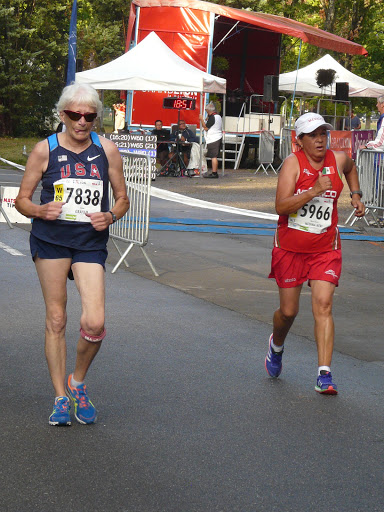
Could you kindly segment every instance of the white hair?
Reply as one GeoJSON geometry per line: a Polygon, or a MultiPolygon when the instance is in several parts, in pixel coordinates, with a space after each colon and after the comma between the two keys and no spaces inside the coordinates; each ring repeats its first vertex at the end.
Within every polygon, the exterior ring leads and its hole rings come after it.
{"type": "Polygon", "coordinates": [[[382,95],[378,97],[377,100],[379,103],[384,103],[384,95],[382,95]]]}
{"type": "Polygon", "coordinates": [[[212,112],[216,111],[216,107],[214,103],[212,102],[211,102],[206,105],[205,109],[211,112],[212,112]]]}
{"type": "Polygon", "coordinates": [[[100,116],[102,112],[103,107],[98,94],[96,90],[91,86],[87,84],[82,84],[74,83],[64,88],[56,106],[58,113],[68,108],[71,104],[76,103],[82,103],[96,109],[98,116],[100,116]]]}

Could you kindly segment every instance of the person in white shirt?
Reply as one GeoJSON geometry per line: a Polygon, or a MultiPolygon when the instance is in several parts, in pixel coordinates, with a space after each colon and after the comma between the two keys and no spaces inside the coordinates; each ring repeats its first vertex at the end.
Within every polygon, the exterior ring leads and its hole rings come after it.
{"type": "Polygon", "coordinates": [[[218,178],[218,157],[220,152],[223,134],[222,129],[222,120],[220,115],[216,113],[216,108],[213,102],[210,102],[205,109],[208,115],[207,121],[204,121],[204,117],[201,113],[199,116],[203,128],[206,132],[206,139],[208,151],[206,157],[211,158],[212,168],[212,173],[205,176],[207,178],[218,178]]]}
{"type": "Polygon", "coordinates": [[[383,123],[384,115],[384,94],[383,96],[378,97],[376,106],[380,115],[377,125],[377,132],[375,140],[367,142],[365,146],[361,146],[364,148],[378,150],[384,150],[384,121],[383,123]]]}

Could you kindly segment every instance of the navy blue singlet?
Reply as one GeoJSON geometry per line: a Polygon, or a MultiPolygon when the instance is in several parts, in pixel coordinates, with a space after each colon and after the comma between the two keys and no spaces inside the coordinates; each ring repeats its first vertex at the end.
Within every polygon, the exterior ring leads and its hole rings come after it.
{"type": "MultiPolygon", "coordinates": [[[[103,180],[103,198],[101,202],[101,211],[105,212],[109,211],[108,188],[108,160],[96,132],[91,132],[92,145],[79,154],[74,153],[60,146],[56,133],[47,138],[49,145],[49,161],[48,166],[42,177],[42,190],[39,204],[45,204],[54,200],[54,190],[53,183],[60,179],[73,178],[99,180],[103,180]]],[[[32,234],[43,241],[76,249],[89,250],[105,249],[108,240],[109,232],[108,228],[102,231],[96,231],[89,222],[74,222],[63,220],[48,221],[36,217],[32,224],[32,234]]]]}

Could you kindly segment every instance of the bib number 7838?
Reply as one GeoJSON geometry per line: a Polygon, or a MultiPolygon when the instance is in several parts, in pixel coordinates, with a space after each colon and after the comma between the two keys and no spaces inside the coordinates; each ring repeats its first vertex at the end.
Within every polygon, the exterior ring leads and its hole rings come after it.
{"type": "Polygon", "coordinates": [[[100,191],[96,189],[92,191],[89,187],[84,189],[80,187],[78,188],[68,187],[68,196],[66,202],[69,203],[73,195],[74,204],[87,206],[91,204],[96,207],[100,202],[100,191]]]}

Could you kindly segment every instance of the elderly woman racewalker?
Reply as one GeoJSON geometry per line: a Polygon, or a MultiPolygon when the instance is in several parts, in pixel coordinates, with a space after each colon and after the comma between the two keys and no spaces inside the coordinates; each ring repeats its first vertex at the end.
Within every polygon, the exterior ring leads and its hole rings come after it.
{"type": "Polygon", "coordinates": [[[313,316],[315,325],[314,329],[318,355],[318,374],[315,391],[325,394],[337,394],[337,387],[333,381],[330,369],[334,342],[334,325],[332,313],[332,306],[334,291],[339,281],[341,270],[341,252],[338,226],[337,201],[343,188],[342,173],[346,178],[356,216],[364,216],[365,208],[361,200],[361,194],[355,163],[343,152],[335,152],[327,149],[327,130],[332,128],[319,114],[308,113],[301,116],[295,123],[296,135],[301,150],[288,156],[284,162],[279,176],[276,195],[276,210],[279,215],[278,225],[275,236],[270,277],[275,279],[279,288],[280,306],[274,314],[273,321],[273,331],[269,340],[269,350],[264,363],[269,376],[276,378],[281,374],[284,342],[298,312],[300,295],[304,281],[308,281],[311,287],[313,316]]]}
{"type": "Polygon", "coordinates": [[[60,118],[65,125],[65,131],[51,136],[36,145],[29,157],[16,204],[17,210],[33,220],[30,241],[31,252],[38,274],[46,307],[45,353],[56,397],[52,414],[48,417],[50,425],[71,425],[69,396],[73,400],[75,417],[82,425],[96,422],[97,411],[88,397],[84,381],[87,371],[96,355],[106,334],[104,323],[105,311],[105,289],[104,278],[109,225],[124,215],[129,207],[120,154],[115,144],[91,131],[93,123],[103,108],[97,93],[91,86],[74,84],[64,88],[57,106],[60,118]],[[66,380],[66,346],[65,333],[66,327],[67,277],[74,279],[81,298],[80,336],[77,346],[77,355],[74,372],[66,380]],[[40,180],[42,185],[40,205],[32,203],[32,196],[40,180]],[[108,202],[108,185],[110,181],[116,203],[110,211],[108,202]]]}

